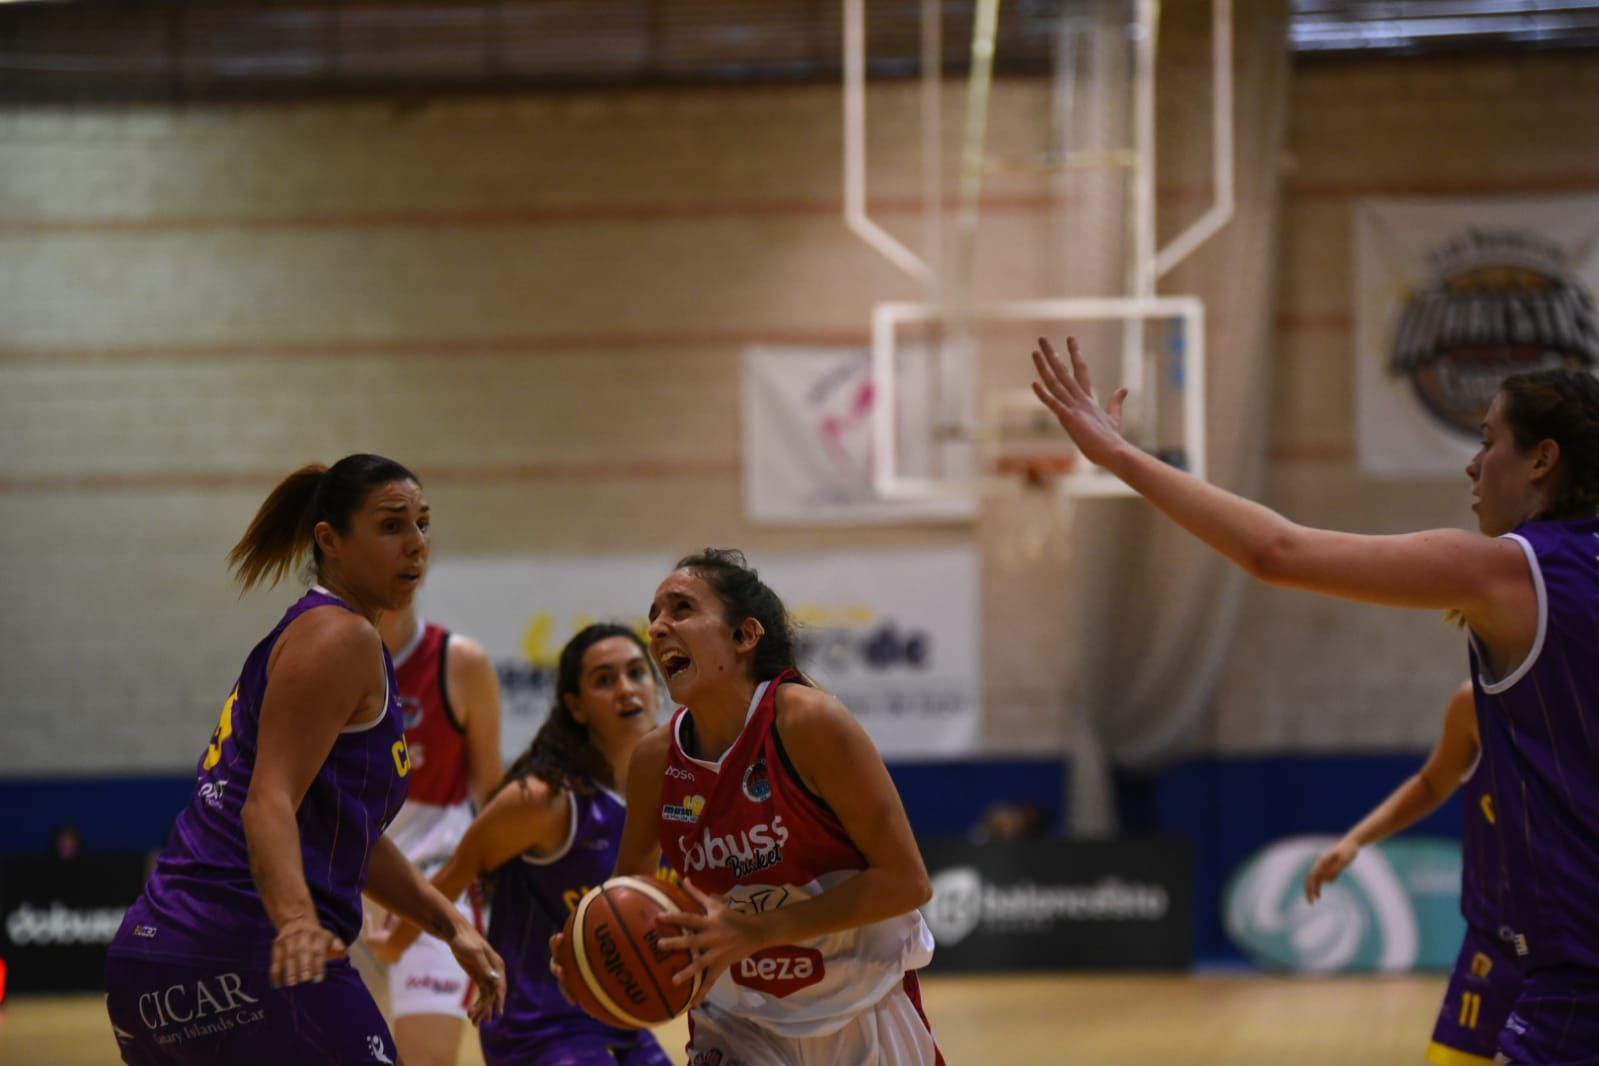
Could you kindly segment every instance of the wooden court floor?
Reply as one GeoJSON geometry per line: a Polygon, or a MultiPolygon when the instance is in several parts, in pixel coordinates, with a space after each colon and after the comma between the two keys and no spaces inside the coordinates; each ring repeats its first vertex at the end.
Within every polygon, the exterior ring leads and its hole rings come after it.
{"type": "MultiPolygon", "coordinates": [[[[1300,978],[1245,975],[1175,977],[1134,976],[927,977],[923,998],[941,1047],[950,1066],[1007,1066],[1011,1064],[1093,1064],[1097,1066],[1148,1066],[1152,1064],[1221,1064],[1244,1066],[1382,1066],[1421,1063],[1445,982],[1443,976],[1300,978]]],[[[0,1063],[4,1066],[113,1066],[118,1061],[100,996],[12,997],[0,1011],[0,1063]]],[[[686,1027],[679,1022],[660,1031],[664,1043],[680,1063],[686,1027]]],[[[467,1040],[460,1066],[482,1066],[474,1039],[467,1040]]]]}

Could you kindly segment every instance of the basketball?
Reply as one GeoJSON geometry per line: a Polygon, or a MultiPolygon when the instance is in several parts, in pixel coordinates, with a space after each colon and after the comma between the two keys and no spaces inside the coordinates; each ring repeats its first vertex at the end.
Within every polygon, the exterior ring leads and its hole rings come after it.
{"type": "Polygon", "coordinates": [[[704,914],[704,908],[679,886],[659,880],[617,876],[590,890],[568,917],[558,962],[565,973],[567,990],[590,1016],[613,1026],[641,1029],[659,1025],[682,1013],[699,990],[702,974],[684,986],[672,983],[673,975],[692,960],[687,950],[663,951],[656,945],[661,938],[673,935],[676,927],[657,924],[660,914],[677,910],[704,914]]]}

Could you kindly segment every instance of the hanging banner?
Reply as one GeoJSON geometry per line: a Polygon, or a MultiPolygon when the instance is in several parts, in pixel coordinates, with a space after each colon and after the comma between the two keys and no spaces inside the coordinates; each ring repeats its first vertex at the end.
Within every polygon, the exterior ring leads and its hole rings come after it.
{"type": "Polygon", "coordinates": [[[1336,880],[1325,885],[1317,904],[1305,901],[1304,880],[1319,856],[1338,841],[1334,836],[1305,836],[1275,841],[1235,870],[1225,891],[1224,916],[1228,935],[1239,948],[1266,968],[1311,973],[1448,970],[1453,964],[1467,926],[1460,912],[1461,848],[1456,840],[1401,836],[1363,849],[1336,880]]]}
{"type": "Polygon", "coordinates": [[[1498,384],[1510,374],[1549,367],[1599,370],[1599,196],[1510,199],[1360,201],[1355,206],[1355,321],[1359,455],[1363,470],[1380,478],[1459,478],[1477,448],[1479,427],[1498,384]]]}
{"type": "Polygon", "coordinates": [[[1192,967],[1194,956],[1194,888],[1192,844],[1184,839],[1128,839],[1101,841],[1045,839],[993,841],[978,844],[957,840],[919,840],[934,894],[921,911],[935,939],[933,972],[1022,971],[1185,971],[1192,967]]]}
{"type": "MultiPolygon", "coordinates": [[[[751,521],[778,524],[828,524],[966,520],[976,517],[976,499],[887,500],[877,497],[872,484],[872,413],[876,398],[867,349],[756,347],[744,352],[742,400],[745,509],[751,521]]],[[[906,352],[901,360],[900,410],[905,449],[927,448],[928,440],[916,437],[915,428],[925,429],[925,417],[917,408],[918,398],[926,394],[927,361],[906,352]]]]}
{"type": "MultiPolygon", "coordinates": [[[[797,624],[800,666],[809,676],[838,697],[865,727],[885,758],[924,758],[973,753],[980,743],[980,659],[978,558],[971,548],[757,558],[749,560],[784,601],[797,624]]],[[[525,749],[552,706],[558,653],[569,637],[593,621],[618,621],[645,635],[650,599],[677,559],[672,556],[575,557],[565,558],[520,556],[444,559],[433,565],[420,599],[420,611],[428,619],[480,641],[498,666],[504,711],[501,746],[507,761],[525,749]]],[[[663,687],[662,720],[673,709],[663,687]]]]}

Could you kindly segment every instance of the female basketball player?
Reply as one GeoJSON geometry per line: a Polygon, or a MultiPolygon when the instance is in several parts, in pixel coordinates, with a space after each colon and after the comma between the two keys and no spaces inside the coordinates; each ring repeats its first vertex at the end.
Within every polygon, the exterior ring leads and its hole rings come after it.
{"type": "Polygon", "coordinates": [[[661,923],[681,931],[659,941],[665,951],[686,946],[697,958],[674,977],[681,984],[703,970],[704,983],[691,1013],[691,1062],[933,1064],[941,1061],[921,1005],[915,971],[930,959],[933,941],[917,910],[931,896],[928,876],[892,779],[866,732],[836,699],[809,685],[796,669],[794,631],[782,602],[736,551],[709,550],[683,559],[659,587],[650,609],[651,650],[674,699],[683,705],[668,725],[640,741],[628,775],[628,814],[617,862],[618,874],[648,875],[662,854],[709,913],[663,915],[661,923]]]}
{"type": "Polygon", "coordinates": [[[272,492],[230,557],[245,590],[269,576],[274,584],[309,550],[318,581],[250,654],[198,767],[197,784],[139,900],[130,909],[107,955],[107,1005],[125,1063],[134,1064],[392,1063],[396,1052],[383,1018],[343,952],[360,927],[362,890],[447,939],[479,990],[473,1016],[482,1017],[501,1007],[505,990],[500,957],[381,832],[404,799],[410,766],[391,666],[374,623],[382,612],[408,605],[428,555],[428,509],[416,477],[391,459],[353,454],[328,469],[310,465],[290,475],[272,492]]]}
{"type": "MultiPolygon", "coordinates": [[[[659,704],[657,681],[639,636],[621,625],[599,624],[586,627],[568,641],[560,656],[555,704],[529,749],[513,763],[502,784],[433,881],[445,895],[455,896],[480,876],[493,879],[489,940],[513,964],[504,1015],[481,1028],[481,1044],[487,1066],[666,1066],[670,1061],[650,1033],[606,1027],[566,1000],[548,966],[545,945],[589,888],[606,880],[614,866],[625,810],[615,789],[625,779],[636,744],[655,726],[659,704]]],[[[371,940],[381,957],[396,957],[421,931],[409,923],[371,940]]]]}
{"type": "Polygon", "coordinates": [[[1468,466],[1482,536],[1451,528],[1394,536],[1364,536],[1302,527],[1263,507],[1178,471],[1126,442],[1119,431],[1124,389],[1102,410],[1075,341],[1068,339],[1069,365],[1042,339],[1033,359],[1039,378],[1033,388],[1087,458],[1120,478],[1184,528],[1264,581],[1382,605],[1457,610],[1466,624],[1483,763],[1496,809],[1495,828],[1501,855],[1496,888],[1505,935],[1522,964],[1524,985],[1499,1037],[1499,1060],[1521,1064],[1594,1061],[1599,1042],[1599,851],[1599,675],[1594,668],[1594,636],[1599,626],[1599,379],[1583,371],[1549,370],[1513,376],[1502,383],[1483,422],[1481,448],[1468,466]]]}
{"type": "MultiPolygon", "coordinates": [[[[472,820],[474,805],[481,807],[501,778],[499,684],[491,660],[477,642],[421,620],[414,605],[384,614],[378,628],[393,659],[412,765],[407,799],[386,834],[425,875],[431,875],[450,857],[472,820]]],[[[387,968],[386,981],[395,1041],[407,1066],[454,1066],[458,1056],[471,984],[444,941],[429,936],[417,942],[387,968]]],[[[481,930],[477,901],[470,892],[452,897],[465,918],[481,930]]]]}
{"type": "Polygon", "coordinates": [[[1491,1065],[1498,1034],[1520,989],[1520,972],[1510,946],[1499,938],[1500,919],[1491,888],[1499,866],[1494,827],[1496,815],[1481,758],[1473,688],[1469,681],[1461,685],[1447,705],[1442,734],[1425,764],[1315,862],[1305,882],[1306,899],[1315,904],[1324,885],[1338,877],[1363,848],[1404,830],[1436,810],[1463,784],[1467,791],[1462,873],[1462,911],[1468,926],[1428,1050],[1428,1061],[1444,1066],[1491,1065]]]}

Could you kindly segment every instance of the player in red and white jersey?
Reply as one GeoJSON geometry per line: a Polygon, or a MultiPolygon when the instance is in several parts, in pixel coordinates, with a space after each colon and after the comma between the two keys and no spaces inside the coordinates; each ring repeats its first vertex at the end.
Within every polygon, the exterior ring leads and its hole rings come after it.
{"type": "Polygon", "coordinates": [[[684,559],[659,588],[650,609],[652,652],[681,708],[668,726],[641,740],[628,774],[628,813],[617,864],[620,874],[648,875],[662,853],[709,910],[707,915],[667,915],[685,931],[662,941],[663,949],[686,945],[697,957],[676,979],[684,982],[703,969],[707,982],[691,1015],[690,1063],[765,1063],[938,1064],[942,1061],[921,1006],[916,971],[931,959],[933,941],[917,909],[931,894],[928,875],[894,784],[865,730],[835,698],[809,685],[795,667],[795,641],[786,608],[737,551],[709,550],[684,559]]]}
{"type": "MultiPolygon", "coordinates": [[[[481,804],[498,783],[504,771],[500,749],[501,706],[497,675],[484,649],[473,640],[421,620],[414,607],[384,615],[379,628],[393,658],[412,766],[408,798],[386,833],[428,877],[449,859],[473,819],[474,806],[481,804]]],[[[388,1004],[397,1047],[406,1066],[455,1066],[467,1016],[464,1004],[469,985],[452,955],[433,937],[423,937],[387,969],[388,1004]]],[[[475,894],[467,893],[455,903],[481,932],[484,925],[475,894]]]]}

